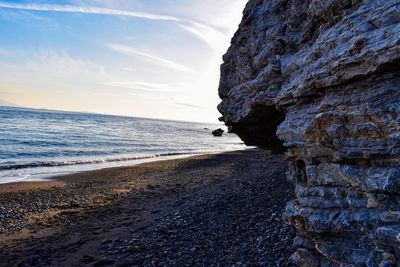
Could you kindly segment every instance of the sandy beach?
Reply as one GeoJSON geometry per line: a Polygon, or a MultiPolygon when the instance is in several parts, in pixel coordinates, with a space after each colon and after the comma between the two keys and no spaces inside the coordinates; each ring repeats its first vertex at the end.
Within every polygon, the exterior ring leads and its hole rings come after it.
{"type": "Polygon", "coordinates": [[[286,163],[281,155],[272,155],[258,148],[212,155],[205,155],[182,159],[152,162],[136,166],[107,169],[82,173],[61,177],[47,182],[0,185],[0,266],[208,266],[242,265],[287,266],[287,258],[291,254],[294,232],[282,222],[281,216],[287,201],[294,198],[293,187],[285,179],[286,163]]]}

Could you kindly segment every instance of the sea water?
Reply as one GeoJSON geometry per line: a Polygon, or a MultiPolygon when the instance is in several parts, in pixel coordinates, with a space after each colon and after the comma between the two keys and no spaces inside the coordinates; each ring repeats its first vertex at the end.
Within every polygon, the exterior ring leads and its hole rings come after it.
{"type": "Polygon", "coordinates": [[[30,109],[6,107],[0,107],[0,183],[4,183],[24,181],[36,181],[59,175],[102,168],[132,165],[155,160],[175,158],[191,155],[202,154],[244,149],[246,147],[235,134],[226,134],[221,137],[213,137],[210,131],[223,125],[216,124],[170,121],[119,116],[30,109]]]}

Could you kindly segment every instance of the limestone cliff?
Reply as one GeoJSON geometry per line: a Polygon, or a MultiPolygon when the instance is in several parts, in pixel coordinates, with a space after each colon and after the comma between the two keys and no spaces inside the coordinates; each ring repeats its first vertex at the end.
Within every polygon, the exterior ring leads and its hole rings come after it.
{"type": "Polygon", "coordinates": [[[287,159],[291,161],[288,178],[296,184],[296,199],[288,205],[284,216],[287,222],[296,227],[298,236],[293,244],[298,248],[291,260],[295,263],[302,266],[393,266],[400,263],[400,36],[400,0],[250,0],[245,9],[243,19],[221,66],[221,78],[219,92],[222,102],[218,107],[226,124],[248,144],[274,149],[285,147],[287,159]]]}

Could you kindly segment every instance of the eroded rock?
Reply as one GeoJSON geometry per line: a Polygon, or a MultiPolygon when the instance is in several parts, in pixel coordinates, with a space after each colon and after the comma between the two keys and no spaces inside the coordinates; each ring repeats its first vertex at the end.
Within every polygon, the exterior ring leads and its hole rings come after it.
{"type": "Polygon", "coordinates": [[[219,92],[222,102],[218,107],[226,124],[248,144],[276,150],[285,148],[287,159],[291,161],[287,178],[296,184],[296,199],[287,205],[285,220],[297,229],[298,237],[295,242],[298,251],[291,258],[294,263],[305,266],[391,266],[400,263],[400,103],[400,0],[250,0],[245,9],[242,22],[224,59],[221,69],[221,78],[219,92]]]}

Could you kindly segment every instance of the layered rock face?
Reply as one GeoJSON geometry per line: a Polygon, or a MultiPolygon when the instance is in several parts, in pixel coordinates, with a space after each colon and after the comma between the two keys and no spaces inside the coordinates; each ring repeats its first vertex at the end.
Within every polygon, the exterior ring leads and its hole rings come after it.
{"type": "Polygon", "coordinates": [[[276,150],[285,146],[287,159],[291,161],[288,177],[296,186],[296,199],[287,205],[285,220],[297,229],[298,236],[294,242],[298,250],[292,257],[293,262],[302,266],[398,266],[400,262],[400,0],[250,0],[245,9],[243,20],[224,59],[224,63],[221,67],[221,78],[219,92],[222,102],[218,107],[226,124],[248,144],[276,150]]]}

